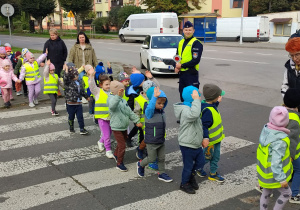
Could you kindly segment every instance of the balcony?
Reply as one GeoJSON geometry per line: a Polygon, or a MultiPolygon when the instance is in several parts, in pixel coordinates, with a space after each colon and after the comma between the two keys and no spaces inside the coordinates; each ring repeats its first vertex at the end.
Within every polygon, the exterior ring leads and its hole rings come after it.
{"type": "Polygon", "coordinates": [[[111,7],[114,7],[123,6],[123,0],[111,0],[111,7]]]}

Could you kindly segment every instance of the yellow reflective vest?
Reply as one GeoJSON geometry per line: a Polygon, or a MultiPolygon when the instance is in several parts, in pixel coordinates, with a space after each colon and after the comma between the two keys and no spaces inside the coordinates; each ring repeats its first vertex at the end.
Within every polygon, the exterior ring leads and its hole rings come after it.
{"type": "Polygon", "coordinates": [[[33,63],[33,67],[28,63],[23,64],[23,67],[24,65],[26,71],[25,74],[25,80],[28,81],[33,81],[36,79],[34,78],[39,78],[41,77],[39,71],[39,66],[37,62],[38,61],[34,61],[33,63]]]}
{"type": "MultiPolygon", "coordinates": [[[[293,120],[297,122],[299,125],[299,130],[300,128],[300,119],[298,115],[294,113],[289,113],[289,120],[293,120]]],[[[298,140],[299,141],[297,146],[296,147],[296,154],[294,158],[294,160],[298,159],[300,155],[300,140],[299,142],[300,137],[299,135],[298,140]]]]}
{"type": "Polygon", "coordinates": [[[202,113],[205,109],[209,109],[211,111],[213,119],[213,123],[211,127],[208,129],[209,133],[209,145],[207,146],[210,146],[220,142],[225,138],[225,135],[223,131],[224,131],[222,123],[222,119],[220,113],[217,111],[212,107],[207,107],[203,109],[201,113],[201,117],[202,117],[202,113]]]}
{"type": "Polygon", "coordinates": [[[144,130],[145,126],[145,117],[144,110],[144,106],[147,101],[142,95],[137,96],[139,97],[134,98],[134,102],[135,101],[140,105],[141,109],[141,114],[140,121],[143,125],[142,129],[144,130]]]}
{"type": "MultiPolygon", "coordinates": [[[[179,42],[178,47],[178,53],[180,57],[181,55],[181,59],[180,63],[183,64],[188,62],[192,60],[193,59],[192,50],[192,46],[195,41],[199,41],[201,43],[198,39],[194,37],[194,38],[191,39],[185,47],[182,53],[183,44],[185,40],[186,39],[183,39],[179,42]]],[[[196,70],[199,71],[199,65],[198,63],[195,67],[196,70]]],[[[181,68],[181,71],[186,71],[190,68],[181,68]]]]}
{"type": "Polygon", "coordinates": [[[99,98],[96,102],[95,100],[94,117],[96,119],[104,119],[109,117],[109,108],[107,103],[108,95],[104,92],[102,88],[100,88],[99,98]]]}
{"type": "Polygon", "coordinates": [[[88,76],[85,75],[81,78],[83,79],[85,92],[87,93],[87,91],[89,87],[88,80],[88,76]]]}
{"type": "MultiPolygon", "coordinates": [[[[270,143],[266,146],[262,146],[260,143],[257,150],[257,164],[256,169],[257,167],[259,185],[264,188],[272,189],[277,188],[281,188],[281,186],[280,182],[276,181],[273,174],[271,167],[271,161],[272,157],[269,153],[269,149],[270,143]]],[[[283,138],[285,139],[281,139],[286,142],[287,146],[284,157],[282,159],[282,164],[283,172],[284,172],[286,176],[286,180],[288,183],[292,176],[293,168],[291,160],[289,146],[290,148],[290,139],[287,137],[283,138]]]]}
{"type": "Polygon", "coordinates": [[[55,73],[53,78],[53,75],[49,74],[49,79],[47,83],[45,77],[44,78],[44,89],[43,93],[46,94],[57,94],[58,92],[58,75],[56,74],[55,73]]]}

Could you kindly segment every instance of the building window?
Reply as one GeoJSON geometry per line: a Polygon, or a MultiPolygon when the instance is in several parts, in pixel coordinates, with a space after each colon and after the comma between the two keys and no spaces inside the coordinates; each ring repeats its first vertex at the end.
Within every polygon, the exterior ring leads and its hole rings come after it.
{"type": "Polygon", "coordinates": [[[102,12],[97,12],[97,18],[102,17],[102,12]]]}
{"type": "Polygon", "coordinates": [[[231,8],[242,8],[243,6],[243,4],[244,0],[230,0],[230,4],[231,8]]]}
{"type": "Polygon", "coordinates": [[[109,16],[109,11],[106,11],[106,15],[109,16]]]}
{"type": "Polygon", "coordinates": [[[290,36],[291,34],[291,24],[289,23],[276,23],[275,26],[274,35],[279,36],[290,36]]]}
{"type": "Polygon", "coordinates": [[[102,0],[96,0],[96,3],[102,3],[102,0]]]}

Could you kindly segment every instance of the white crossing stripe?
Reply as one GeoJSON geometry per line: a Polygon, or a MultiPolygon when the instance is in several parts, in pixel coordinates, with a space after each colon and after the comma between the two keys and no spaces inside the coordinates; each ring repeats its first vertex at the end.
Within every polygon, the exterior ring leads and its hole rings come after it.
{"type": "Polygon", "coordinates": [[[252,61],[243,60],[227,59],[220,58],[210,57],[201,57],[205,59],[215,60],[230,61],[235,62],[250,63],[258,64],[262,64],[266,65],[271,63],[264,62],[252,61]]]}
{"type": "MultiPolygon", "coordinates": [[[[49,182],[38,184],[34,186],[24,188],[0,194],[0,197],[7,199],[0,203],[0,209],[18,209],[19,207],[28,208],[40,205],[59,199],[85,192],[82,188],[74,182],[73,185],[69,178],[64,178],[62,179],[54,180],[49,182]],[[28,198],[28,202],[23,201],[28,198]],[[63,185],[69,186],[65,188],[63,185]],[[39,196],[44,194],[46,196],[39,196]]],[[[73,176],[72,178],[78,182],[88,190],[93,190],[128,182],[137,178],[136,169],[136,163],[126,164],[129,171],[125,173],[116,171],[115,167],[107,169],[85,173],[73,176]]],[[[222,148],[221,153],[230,152],[253,144],[253,143],[245,140],[233,137],[226,137],[222,143],[222,148]]],[[[166,169],[171,170],[178,166],[182,166],[180,151],[176,151],[166,155],[166,169]]],[[[241,173],[250,176],[240,180],[247,183],[252,180],[252,176],[251,172],[254,169],[249,168],[250,172],[246,174],[243,170],[241,173]]],[[[240,173],[238,172],[231,174],[227,174],[227,178],[231,177],[238,178],[240,173]]],[[[146,177],[154,173],[152,170],[149,174],[150,170],[146,170],[146,177]]],[[[246,190],[251,190],[250,183],[246,190]]],[[[207,195],[207,188],[203,193],[207,195]]],[[[62,162],[58,162],[55,164],[62,164],[62,162]]],[[[179,197],[183,197],[182,192],[179,197]]],[[[203,199],[207,198],[203,195],[203,199]]],[[[226,181],[229,183],[230,179],[226,181]]],[[[219,193],[219,188],[215,188],[217,189],[219,193]]],[[[79,153],[82,154],[83,150],[79,153]]],[[[237,192],[243,192],[235,190],[237,192]]],[[[233,195],[234,193],[228,194],[233,195]]],[[[211,187],[210,183],[209,187],[211,187]]]]}
{"type": "Polygon", "coordinates": [[[248,192],[254,189],[255,184],[257,181],[256,168],[256,164],[252,164],[252,165],[245,167],[241,170],[236,171],[232,173],[224,175],[224,177],[226,180],[223,184],[219,184],[208,180],[204,181],[199,184],[199,190],[196,191],[196,195],[190,195],[179,190],[171,192],[155,198],[151,199],[143,199],[143,200],[116,208],[114,209],[138,209],[142,208],[146,210],[158,209],[162,209],[166,208],[171,209],[178,209],[179,203],[181,207],[188,206],[188,209],[203,209],[211,206],[244,193],[248,192]]]}
{"type": "MultiPolygon", "coordinates": [[[[51,112],[51,108],[50,106],[42,107],[36,106],[36,107],[28,109],[25,109],[14,111],[1,112],[0,119],[4,119],[17,117],[30,116],[37,114],[49,113],[49,116],[51,112]]],[[[56,111],[66,110],[66,109],[65,105],[57,105],[56,107],[56,111]]]]}
{"type": "MultiPolygon", "coordinates": [[[[40,119],[27,122],[23,122],[5,125],[0,126],[0,133],[10,132],[15,131],[24,130],[34,128],[36,129],[37,128],[44,126],[54,125],[62,123],[67,123],[68,116],[58,116],[60,117],[55,117],[44,119],[40,119]]],[[[84,113],[83,116],[85,120],[93,118],[93,115],[91,115],[88,113],[84,113]]]]}

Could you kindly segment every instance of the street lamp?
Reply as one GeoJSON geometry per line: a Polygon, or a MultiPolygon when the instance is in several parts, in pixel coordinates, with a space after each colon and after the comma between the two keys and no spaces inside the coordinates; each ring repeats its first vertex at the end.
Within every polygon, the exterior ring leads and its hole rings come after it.
{"type": "Polygon", "coordinates": [[[244,9],[244,0],[240,0],[242,1],[242,9],[241,18],[241,22],[240,37],[240,44],[243,44],[243,40],[242,42],[243,36],[243,23],[244,9]]]}

